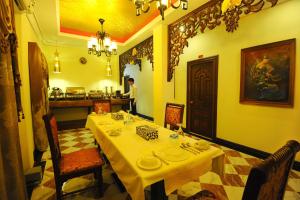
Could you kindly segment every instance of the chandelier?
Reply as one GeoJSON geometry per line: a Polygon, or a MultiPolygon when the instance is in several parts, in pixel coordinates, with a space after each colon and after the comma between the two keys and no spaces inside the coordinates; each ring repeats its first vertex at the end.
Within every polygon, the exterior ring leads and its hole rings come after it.
{"type": "Polygon", "coordinates": [[[101,30],[96,32],[96,37],[92,37],[88,42],[88,53],[91,54],[95,55],[100,56],[103,54],[104,54],[109,57],[112,55],[116,55],[117,53],[117,47],[116,42],[111,41],[110,37],[109,36],[103,29],[103,25],[105,21],[105,20],[100,18],[99,21],[101,26],[101,30]]]}
{"type": "MultiPolygon", "coordinates": [[[[164,11],[167,9],[169,0],[134,0],[134,2],[136,9],[136,16],[139,16],[143,11],[143,13],[147,13],[150,9],[150,5],[152,2],[156,2],[157,3],[157,7],[160,12],[161,17],[162,15],[162,20],[164,20],[164,11]]],[[[171,0],[170,1],[171,6],[175,9],[177,9],[181,7],[183,10],[187,10],[188,8],[188,0],[177,0],[180,2],[176,5],[172,3],[172,0],[171,0]]]]}

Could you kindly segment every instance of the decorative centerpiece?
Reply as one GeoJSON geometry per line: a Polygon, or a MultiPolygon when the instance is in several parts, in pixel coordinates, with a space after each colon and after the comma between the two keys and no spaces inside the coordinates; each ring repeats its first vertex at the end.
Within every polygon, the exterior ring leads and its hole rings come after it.
{"type": "Polygon", "coordinates": [[[119,113],[111,113],[111,118],[115,120],[123,120],[124,118],[123,114],[119,113]]]}
{"type": "Polygon", "coordinates": [[[158,131],[154,128],[147,125],[140,125],[142,126],[137,126],[136,129],[136,134],[137,134],[147,140],[151,140],[158,139],[158,131]]]}

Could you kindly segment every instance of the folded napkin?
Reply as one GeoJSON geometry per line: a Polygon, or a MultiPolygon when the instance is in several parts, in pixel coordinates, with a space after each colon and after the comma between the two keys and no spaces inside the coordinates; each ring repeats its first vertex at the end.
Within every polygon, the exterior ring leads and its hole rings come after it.
{"type": "Polygon", "coordinates": [[[115,128],[107,131],[110,136],[117,136],[121,134],[122,130],[121,128],[115,128]]]}
{"type": "Polygon", "coordinates": [[[198,149],[199,150],[206,150],[210,148],[210,144],[206,141],[204,140],[200,140],[198,141],[193,144],[194,148],[198,149]]]}

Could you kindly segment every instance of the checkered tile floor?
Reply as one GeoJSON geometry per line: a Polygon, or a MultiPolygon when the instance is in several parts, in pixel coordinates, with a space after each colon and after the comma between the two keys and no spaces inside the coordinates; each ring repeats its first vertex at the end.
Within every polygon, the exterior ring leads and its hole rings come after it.
{"type": "MultiPolygon", "coordinates": [[[[226,155],[225,160],[225,175],[221,177],[214,173],[209,172],[195,180],[186,184],[169,196],[169,200],[181,200],[185,196],[190,196],[204,189],[206,189],[214,193],[219,200],[237,200],[241,199],[251,166],[261,161],[257,158],[253,157],[219,145],[213,144],[215,146],[223,149],[226,155]]],[[[78,194],[66,197],[65,199],[71,200],[129,200],[130,198],[127,193],[120,193],[113,181],[111,177],[112,170],[109,165],[104,166],[103,174],[104,182],[104,197],[100,198],[96,190],[92,189],[86,191],[78,194]]],[[[93,135],[88,129],[75,129],[60,132],[59,136],[61,153],[65,154],[79,150],[83,148],[88,148],[95,147],[93,135]]],[[[55,199],[55,185],[50,150],[43,154],[43,159],[46,160],[46,164],[44,176],[42,183],[33,192],[31,200],[50,200],[55,199]]],[[[300,200],[300,172],[292,171],[290,175],[285,195],[285,200],[300,200]]],[[[75,190],[94,184],[93,176],[91,175],[69,180],[64,184],[63,189],[66,193],[75,190]]]]}

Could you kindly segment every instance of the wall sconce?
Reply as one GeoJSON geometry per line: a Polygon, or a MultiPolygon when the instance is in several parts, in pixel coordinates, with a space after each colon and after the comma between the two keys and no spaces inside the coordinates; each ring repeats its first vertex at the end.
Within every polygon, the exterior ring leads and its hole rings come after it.
{"type": "Polygon", "coordinates": [[[54,55],[55,55],[54,62],[54,68],[53,73],[61,73],[61,70],[59,58],[59,54],[56,48],[56,51],[54,55]]]}
{"type": "Polygon", "coordinates": [[[110,61],[110,57],[107,58],[106,71],[106,76],[110,77],[111,75],[112,77],[112,70],[110,61]]]}

